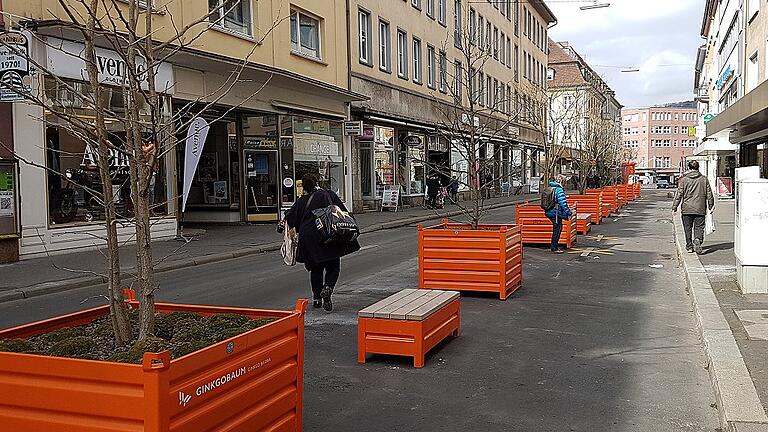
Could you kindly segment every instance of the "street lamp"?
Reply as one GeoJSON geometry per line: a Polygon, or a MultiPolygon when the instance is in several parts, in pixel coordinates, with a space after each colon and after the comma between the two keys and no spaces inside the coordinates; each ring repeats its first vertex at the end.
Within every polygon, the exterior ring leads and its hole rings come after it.
{"type": "Polygon", "coordinates": [[[630,73],[639,72],[640,70],[639,68],[635,67],[628,67],[621,70],[622,73],[630,73]]]}
{"type": "Polygon", "coordinates": [[[587,10],[605,8],[610,6],[610,3],[598,3],[598,0],[594,0],[593,4],[590,5],[580,6],[581,11],[582,10],[587,10]]]}

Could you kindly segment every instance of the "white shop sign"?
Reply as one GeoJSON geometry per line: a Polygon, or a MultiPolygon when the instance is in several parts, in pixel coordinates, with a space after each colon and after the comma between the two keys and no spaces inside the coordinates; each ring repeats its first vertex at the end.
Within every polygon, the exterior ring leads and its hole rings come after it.
{"type": "MultiPolygon", "coordinates": [[[[85,81],[89,79],[86,67],[85,56],[85,47],[83,43],[66,41],[55,38],[48,38],[47,57],[48,68],[50,72],[60,77],[85,81]]],[[[130,76],[127,71],[125,61],[114,51],[97,47],[96,52],[96,60],[99,73],[99,82],[119,86],[127,86],[130,76]]],[[[175,85],[172,66],[167,63],[162,63],[156,67],[155,82],[155,87],[158,93],[173,94],[175,85]]],[[[136,74],[143,80],[142,87],[148,90],[146,64],[143,59],[137,58],[137,69],[136,74]]]]}
{"type": "Polygon", "coordinates": [[[400,185],[384,185],[383,194],[381,204],[381,211],[385,208],[391,209],[394,208],[394,211],[397,212],[399,207],[400,199],[400,195],[401,189],[400,185]]]}
{"type": "Polygon", "coordinates": [[[327,140],[297,138],[294,139],[294,154],[301,154],[317,156],[340,156],[340,148],[338,142],[327,140]]]}
{"type": "Polygon", "coordinates": [[[0,102],[15,102],[24,100],[23,94],[31,92],[31,84],[29,58],[30,33],[26,32],[9,31],[0,33],[0,82],[4,83],[0,87],[0,102]]]}

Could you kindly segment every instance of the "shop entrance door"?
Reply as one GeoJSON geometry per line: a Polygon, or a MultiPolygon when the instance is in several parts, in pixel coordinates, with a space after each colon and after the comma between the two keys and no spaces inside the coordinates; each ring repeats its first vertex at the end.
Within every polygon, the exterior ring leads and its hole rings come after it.
{"type": "Polygon", "coordinates": [[[246,220],[250,222],[260,222],[277,221],[279,212],[277,179],[278,151],[260,150],[246,150],[244,152],[245,174],[245,184],[246,220]]]}

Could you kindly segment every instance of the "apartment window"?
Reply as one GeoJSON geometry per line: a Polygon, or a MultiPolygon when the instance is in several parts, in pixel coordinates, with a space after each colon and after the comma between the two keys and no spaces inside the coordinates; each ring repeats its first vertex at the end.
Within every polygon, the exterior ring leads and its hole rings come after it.
{"type": "Polygon", "coordinates": [[[754,16],[759,12],[761,0],[749,0],[748,3],[748,21],[751,21],[754,16]]]}
{"type": "Polygon", "coordinates": [[[673,145],[674,147],[678,147],[678,140],[676,139],[674,140],[673,141],[673,145]]]}
{"type": "Polygon", "coordinates": [[[506,96],[505,94],[507,109],[507,113],[510,114],[512,113],[514,108],[512,102],[512,93],[511,86],[507,84],[506,89],[506,96]]]}
{"type": "Polygon", "coordinates": [[[494,26],[493,31],[493,57],[498,60],[499,58],[498,53],[499,55],[499,47],[498,43],[499,37],[499,33],[498,28],[494,26]]]}
{"type": "Polygon", "coordinates": [[[490,75],[486,75],[486,79],[487,105],[489,109],[494,110],[495,110],[493,94],[493,79],[490,75]]]}
{"type": "Polygon", "coordinates": [[[674,119],[676,122],[679,118],[679,115],[680,114],[676,113],[674,115],[674,119]]]}
{"type": "Polygon", "coordinates": [[[555,75],[555,70],[552,68],[548,68],[547,71],[547,80],[549,81],[554,79],[555,75]]]}
{"type": "Polygon", "coordinates": [[[564,95],[563,98],[563,108],[565,109],[569,109],[572,107],[573,103],[573,96],[571,95],[564,95]]]}
{"type": "Polygon", "coordinates": [[[570,142],[572,139],[572,129],[571,125],[564,125],[563,128],[563,141],[566,142],[570,142]]]}
{"type": "Polygon", "coordinates": [[[492,45],[492,25],[489,19],[486,22],[486,41],[485,39],[486,49],[487,49],[489,53],[491,53],[492,45]]]}
{"type": "Polygon", "coordinates": [[[435,0],[426,0],[426,13],[428,17],[434,19],[435,15],[435,0]]]}
{"type": "Polygon", "coordinates": [[[506,37],[503,32],[501,32],[499,37],[500,45],[499,60],[502,64],[506,64],[506,54],[505,43],[506,37]]]}
{"type": "Polygon", "coordinates": [[[752,56],[749,59],[747,66],[747,87],[746,92],[749,92],[757,86],[758,82],[758,53],[754,52],[752,56]]]}
{"type": "Polygon", "coordinates": [[[411,0],[411,3],[413,7],[419,10],[421,10],[421,0],[411,0]]]}
{"type": "Polygon", "coordinates": [[[517,44],[515,44],[514,49],[514,74],[516,83],[519,79],[519,48],[517,44]]]}
{"type": "Polygon", "coordinates": [[[462,80],[463,71],[461,62],[455,60],[454,65],[454,90],[453,92],[454,98],[461,102],[462,96],[463,78],[462,80]]]}
{"type": "Polygon", "coordinates": [[[674,134],[678,134],[678,127],[676,126],[674,127],[673,128],[673,132],[674,134]]]}
{"type": "Polygon", "coordinates": [[[397,33],[398,53],[398,75],[400,78],[407,79],[408,77],[408,70],[407,41],[407,33],[399,29],[397,33]]]}
{"type": "Polygon", "coordinates": [[[519,36],[519,27],[520,13],[519,15],[520,7],[518,3],[519,2],[514,2],[514,30],[515,36],[519,36]]]}
{"type": "Polygon", "coordinates": [[[380,68],[382,71],[391,72],[391,60],[390,37],[390,26],[388,22],[381,20],[379,21],[380,63],[380,68]]]}
{"type": "Polygon", "coordinates": [[[454,45],[458,48],[462,48],[462,9],[461,0],[455,0],[454,5],[454,45]]]}
{"type": "Polygon", "coordinates": [[[478,75],[478,102],[480,106],[484,106],[485,104],[485,76],[483,72],[481,71],[478,75]]]}
{"type": "Polygon", "coordinates": [[[480,49],[481,50],[485,50],[484,37],[484,31],[485,23],[484,19],[482,15],[478,15],[478,45],[480,49]]]}
{"type": "Polygon", "coordinates": [[[511,6],[512,1],[510,0],[505,0],[504,5],[505,3],[506,14],[507,20],[510,21],[511,21],[512,17],[511,6]]]}
{"type": "Polygon", "coordinates": [[[476,43],[477,33],[477,29],[476,12],[474,8],[470,8],[469,24],[470,26],[470,44],[474,45],[476,43]]]}
{"type": "Polygon", "coordinates": [[[664,157],[664,167],[667,168],[671,167],[671,158],[669,157],[664,157]]]}
{"type": "Polygon", "coordinates": [[[432,45],[427,45],[427,73],[428,71],[427,83],[428,87],[433,89],[437,86],[435,84],[436,74],[436,69],[435,60],[436,62],[435,53],[435,49],[432,45]]]}
{"type": "Polygon", "coordinates": [[[438,0],[438,22],[443,25],[445,26],[446,24],[446,17],[447,13],[446,8],[446,1],[448,0],[438,0]]]}
{"type": "Polygon", "coordinates": [[[505,51],[506,49],[506,66],[511,69],[511,53],[512,55],[511,48],[511,41],[510,37],[507,37],[506,40],[505,51]]]}
{"type": "Polygon", "coordinates": [[[293,10],[291,14],[291,35],[292,51],[307,56],[317,59],[321,59],[320,42],[320,24],[318,20],[301,12],[293,10]]]}
{"type": "Polygon", "coordinates": [[[247,36],[252,36],[252,25],[251,0],[244,0],[236,2],[229,0],[209,0],[210,21],[217,27],[247,36]]]}
{"type": "Polygon", "coordinates": [[[529,76],[528,57],[527,53],[524,50],[523,54],[523,58],[524,62],[523,67],[523,76],[526,80],[529,76]]]}
{"type": "Polygon", "coordinates": [[[471,102],[476,103],[478,99],[477,88],[477,71],[473,68],[469,68],[470,78],[469,76],[470,84],[470,98],[471,102]]]}
{"type": "Polygon", "coordinates": [[[372,65],[371,29],[371,16],[369,12],[360,9],[358,13],[359,23],[359,62],[368,65],[372,65]]]}
{"type": "Polygon", "coordinates": [[[439,90],[444,93],[447,92],[447,57],[445,51],[440,51],[439,58],[439,90]]]}
{"type": "Polygon", "coordinates": [[[422,71],[421,48],[421,42],[418,38],[413,38],[413,81],[418,84],[422,84],[422,71]]]}

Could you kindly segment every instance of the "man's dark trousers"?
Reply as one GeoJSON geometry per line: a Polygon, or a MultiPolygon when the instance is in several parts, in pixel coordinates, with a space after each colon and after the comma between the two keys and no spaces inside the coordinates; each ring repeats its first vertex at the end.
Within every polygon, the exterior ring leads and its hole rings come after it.
{"type": "Polygon", "coordinates": [[[705,215],[683,214],[682,217],[682,222],[684,227],[686,242],[686,249],[693,249],[693,239],[699,239],[702,244],[704,240],[705,219],[705,215]]]}
{"type": "Polygon", "coordinates": [[[551,250],[556,252],[559,248],[559,240],[562,232],[563,226],[563,221],[561,217],[556,216],[553,218],[549,218],[553,225],[553,232],[551,240],[551,250]]]}

